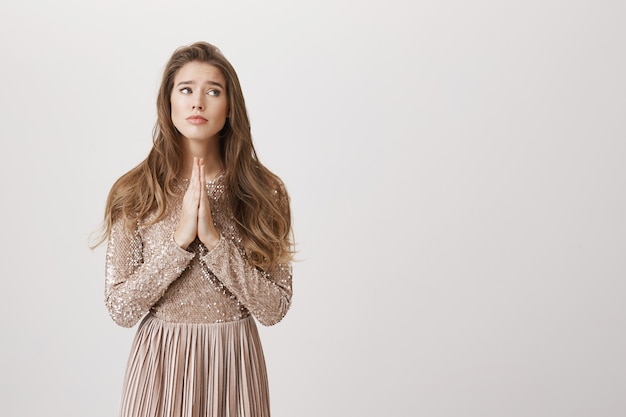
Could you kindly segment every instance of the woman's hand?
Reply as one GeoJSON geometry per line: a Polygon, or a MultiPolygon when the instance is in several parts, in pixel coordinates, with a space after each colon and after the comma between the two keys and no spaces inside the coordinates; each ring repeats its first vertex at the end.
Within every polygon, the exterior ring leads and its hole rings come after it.
{"type": "Polygon", "coordinates": [[[199,162],[199,173],[200,193],[198,213],[197,234],[200,240],[209,251],[216,247],[220,239],[220,235],[216,228],[215,228],[210,208],[210,204],[206,187],[205,168],[202,158],[199,162]]]}
{"type": "Polygon", "coordinates": [[[184,195],[183,200],[179,223],[174,235],[174,240],[181,248],[185,249],[198,237],[203,244],[210,250],[214,248],[219,241],[220,236],[213,223],[208,196],[206,190],[206,182],[204,174],[204,165],[203,160],[194,157],[192,172],[188,188],[184,195]]]}

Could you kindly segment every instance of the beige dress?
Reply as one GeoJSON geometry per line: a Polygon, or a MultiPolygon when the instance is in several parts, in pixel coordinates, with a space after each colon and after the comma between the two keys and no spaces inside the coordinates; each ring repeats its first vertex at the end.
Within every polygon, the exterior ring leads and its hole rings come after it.
{"type": "Polygon", "coordinates": [[[262,349],[253,317],[266,326],[280,322],[289,308],[292,294],[291,265],[283,264],[264,272],[254,267],[247,261],[233,215],[226,201],[223,176],[207,184],[214,222],[222,237],[217,247],[209,251],[197,240],[185,251],[172,240],[187,183],[184,179],[177,187],[176,199],[170,202],[165,218],[153,225],[137,227],[133,232],[125,228],[122,220],[114,223],[106,254],[105,303],[114,321],[122,326],[131,327],[143,318],[133,343],[125,377],[120,416],[127,417],[229,416],[264,417],[270,415],[267,376],[262,349]]]}

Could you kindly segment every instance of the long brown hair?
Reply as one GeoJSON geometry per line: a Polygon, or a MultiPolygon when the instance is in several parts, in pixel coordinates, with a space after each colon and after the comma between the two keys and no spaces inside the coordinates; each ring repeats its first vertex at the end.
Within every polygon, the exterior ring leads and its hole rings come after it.
{"type": "Polygon", "coordinates": [[[182,165],[183,153],[181,138],[171,119],[171,95],[176,74],[184,64],[195,61],[211,64],[218,68],[225,78],[229,109],[227,121],[220,134],[220,150],[225,169],[224,180],[229,188],[228,197],[243,238],[244,249],[252,264],[262,269],[266,269],[291,259],[293,251],[289,197],[280,179],[260,163],[253,145],[248,116],[238,77],[233,67],[217,47],[205,42],[197,42],[178,48],[172,55],[165,68],[157,99],[157,121],[153,130],[153,146],[146,159],[115,182],[111,189],[106,202],[102,236],[96,246],[110,237],[113,223],[122,216],[125,220],[128,228],[136,227],[150,213],[157,213],[148,224],[152,224],[162,219],[165,213],[167,201],[173,196],[175,179],[182,165]]]}

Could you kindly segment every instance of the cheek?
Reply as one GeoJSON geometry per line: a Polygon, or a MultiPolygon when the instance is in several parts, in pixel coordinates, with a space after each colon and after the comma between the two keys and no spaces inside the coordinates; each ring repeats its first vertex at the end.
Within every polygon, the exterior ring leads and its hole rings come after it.
{"type": "Polygon", "coordinates": [[[180,129],[181,128],[180,124],[181,114],[180,103],[176,101],[176,100],[172,98],[170,104],[171,109],[170,110],[170,118],[172,122],[172,123],[176,129],[180,129]]]}
{"type": "Polygon", "coordinates": [[[182,116],[184,112],[184,108],[180,100],[173,100],[175,99],[171,100],[171,118],[174,120],[179,119],[177,118],[183,117],[182,116]]]}
{"type": "Polygon", "coordinates": [[[178,104],[174,97],[173,96],[170,100],[171,114],[173,115],[177,112],[178,106],[178,104]]]}

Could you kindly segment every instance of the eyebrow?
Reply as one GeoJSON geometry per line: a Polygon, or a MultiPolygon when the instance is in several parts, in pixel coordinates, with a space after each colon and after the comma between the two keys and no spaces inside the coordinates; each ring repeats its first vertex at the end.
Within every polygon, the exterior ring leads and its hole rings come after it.
{"type": "MultiPolygon", "coordinates": [[[[177,84],[176,83],[176,87],[183,85],[193,85],[197,82],[189,80],[191,81],[182,81],[177,84]]],[[[223,89],[225,89],[219,82],[208,80],[210,81],[206,81],[205,84],[217,86],[223,89]]]]}

